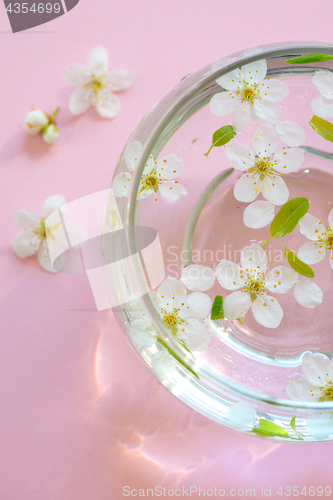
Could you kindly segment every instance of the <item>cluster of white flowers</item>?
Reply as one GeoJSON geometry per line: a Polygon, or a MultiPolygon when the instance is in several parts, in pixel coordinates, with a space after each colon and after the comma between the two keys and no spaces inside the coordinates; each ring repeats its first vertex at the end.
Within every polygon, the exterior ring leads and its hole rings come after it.
{"type": "Polygon", "coordinates": [[[55,117],[59,110],[59,107],[51,114],[53,115],[49,116],[41,110],[34,109],[27,114],[24,123],[24,128],[28,134],[33,135],[41,134],[45,142],[51,144],[56,143],[58,139],[59,135],[59,130],[57,125],[54,120],[55,117]]]}

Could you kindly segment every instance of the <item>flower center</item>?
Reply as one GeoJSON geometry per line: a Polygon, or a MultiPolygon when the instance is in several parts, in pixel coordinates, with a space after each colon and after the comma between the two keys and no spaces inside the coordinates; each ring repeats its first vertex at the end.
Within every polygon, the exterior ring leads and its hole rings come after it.
{"type": "Polygon", "coordinates": [[[163,315],[163,320],[166,325],[172,332],[176,337],[177,330],[177,326],[185,321],[178,316],[179,309],[175,309],[171,312],[169,312],[163,315]]]}
{"type": "Polygon", "coordinates": [[[238,90],[235,95],[240,95],[241,97],[242,102],[245,102],[249,101],[251,102],[259,96],[259,91],[257,88],[257,84],[245,86],[242,90],[238,90]]]}
{"type": "Polygon", "coordinates": [[[141,184],[142,186],[139,192],[141,192],[147,189],[153,189],[155,193],[157,192],[161,181],[157,175],[155,170],[152,170],[150,173],[145,175],[141,180],[141,184]]]}
{"type": "Polygon", "coordinates": [[[260,180],[264,180],[265,176],[270,176],[275,174],[273,167],[274,163],[270,161],[272,159],[269,157],[262,157],[256,156],[255,158],[255,162],[254,166],[249,169],[249,173],[257,172],[260,176],[260,180]]]}
{"type": "Polygon", "coordinates": [[[332,382],[327,383],[324,387],[320,387],[321,392],[322,394],[322,398],[321,396],[320,401],[333,401],[333,386],[332,382]]]}
{"type": "Polygon", "coordinates": [[[251,276],[247,278],[247,282],[244,288],[243,287],[243,291],[249,293],[251,298],[252,303],[256,298],[258,294],[264,293],[265,289],[265,283],[264,285],[262,273],[260,273],[260,277],[251,277],[251,276]]]}
{"type": "Polygon", "coordinates": [[[99,91],[103,88],[105,87],[104,76],[100,77],[95,77],[93,76],[92,80],[88,83],[85,86],[86,89],[92,89],[95,94],[98,95],[99,91]]]}
{"type": "Polygon", "coordinates": [[[326,230],[326,234],[324,238],[324,239],[326,246],[327,249],[333,250],[333,233],[330,227],[331,226],[327,226],[326,230]]]}
{"type": "Polygon", "coordinates": [[[40,221],[40,228],[38,229],[36,229],[35,233],[39,235],[42,238],[40,239],[45,239],[46,237],[45,222],[42,218],[40,221]]]}

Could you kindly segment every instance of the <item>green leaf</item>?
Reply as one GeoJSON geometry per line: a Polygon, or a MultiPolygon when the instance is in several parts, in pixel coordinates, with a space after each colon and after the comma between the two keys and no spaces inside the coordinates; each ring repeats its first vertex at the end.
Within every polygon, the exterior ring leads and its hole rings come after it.
{"type": "Polygon", "coordinates": [[[315,115],[314,115],[310,121],[309,123],[316,133],[320,135],[326,140],[332,142],[333,142],[333,124],[328,121],[321,118],[315,115]]]}
{"type": "Polygon", "coordinates": [[[226,144],[232,139],[235,137],[236,133],[232,125],[226,125],[219,129],[214,132],[212,139],[212,144],[207,153],[204,153],[205,156],[208,156],[212,148],[222,146],[226,144]]]}
{"type": "Polygon", "coordinates": [[[286,438],[290,438],[288,433],[285,429],[270,421],[264,419],[260,419],[259,424],[260,431],[261,431],[268,434],[269,435],[282,437],[286,438]]]}
{"type": "Polygon", "coordinates": [[[285,247],[285,251],[284,253],[285,257],[292,269],[296,271],[299,274],[306,277],[310,278],[314,278],[315,275],[312,269],[306,264],[299,259],[293,251],[288,249],[285,247]]]}
{"type": "Polygon", "coordinates": [[[287,63],[292,64],[300,64],[313,63],[322,62],[333,59],[333,55],[321,54],[312,53],[310,54],[306,54],[292,59],[286,60],[287,63]]]}
{"type": "Polygon", "coordinates": [[[193,374],[196,378],[200,380],[200,379],[197,373],[178,356],[162,339],[158,338],[157,339],[157,340],[169,353],[172,356],[185,368],[193,374]]]}
{"type": "Polygon", "coordinates": [[[242,318],[237,318],[237,320],[241,325],[245,325],[244,324],[241,319],[242,318]]]}
{"type": "Polygon", "coordinates": [[[281,238],[287,234],[292,232],[295,228],[300,219],[308,212],[309,208],[309,201],[304,197],[298,197],[290,200],[282,206],[274,218],[272,222],[270,227],[270,231],[271,237],[277,238],[281,238]]]}
{"type": "Polygon", "coordinates": [[[304,438],[304,435],[297,430],[296,427],[296,416],[293,416],[290,422],[290,425],[295,432],[300,436],[300,439],[304,438]]]}
{"type": "Polygon", "coordinates": [[[222,319],[224,318],[223,305],[223,297],[219,295],[217,295],[214,300],[211,313],[211,319],[213,320],[222,319]]]}

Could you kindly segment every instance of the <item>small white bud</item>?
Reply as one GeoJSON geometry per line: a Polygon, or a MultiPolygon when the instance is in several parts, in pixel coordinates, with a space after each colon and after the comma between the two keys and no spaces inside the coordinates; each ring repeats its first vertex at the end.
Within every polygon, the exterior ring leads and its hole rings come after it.
{"type": "Polygon", "coordinates": [[[31,110],[27,115],[24,122],[24,129],[30,134],[39,134],[46,125],[48,124],[49,120],[48,116],[42,111],[40,110],[31,110]]]}
{"type": "Polygon", "coordinates": [[[45,142],[51,144],[56,143],[58,139],[59,133],[58,127],[54,124],[49,124],[45,129],[43,133],[43,138],[45,142]]]}

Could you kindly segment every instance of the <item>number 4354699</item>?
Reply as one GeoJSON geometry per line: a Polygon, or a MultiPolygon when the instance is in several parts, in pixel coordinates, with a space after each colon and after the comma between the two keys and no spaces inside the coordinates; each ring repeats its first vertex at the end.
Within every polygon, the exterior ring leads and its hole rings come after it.
{"type": "Polygon", "coordinates": [[[57,14],[60,12],[61,8],[60,3],[50,4],[52,3],[35,3],[29,7],[27,2],[22,3],[11,3],[7,6],[6,11],[10,13],[26,13],[30,12],[35,13],[51,13],[53,12],[57,14]]]}

